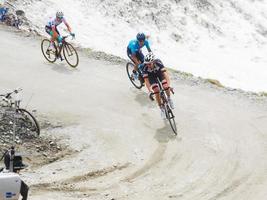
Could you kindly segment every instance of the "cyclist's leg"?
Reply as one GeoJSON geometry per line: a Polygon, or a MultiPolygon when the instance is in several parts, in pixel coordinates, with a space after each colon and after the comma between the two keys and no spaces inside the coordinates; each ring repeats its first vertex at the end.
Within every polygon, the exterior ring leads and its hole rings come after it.
{"type": "Polygon", "coordinates": [[[159,75],[159,78],[165,91],[166,91],[167,97],[169,99],[167,99],[172,110],[173,108],[174,110],[174,106],[175,107],[173,102],[170,96],[171,96],[171,89],[169,85],[168,84],[167,80],[165,79],[163,73],[165,72],[160,71],[158,75],[159,75]]]}
{"type": "Polygon", "coordinates": [[[137,63],[136,63],[132,57],[132,54],[130,48],[127,47],[127,55],[134,64],[134,68],[133,73],[137,74],[136,73],[136,71],[138,71],[137,63]]]}
{"type": "Polygon", "coordinates": [[[52,50],[54,49],[54,45],[53,34],[52,27],[50,26],[45,26],[45,30],[47,34],[50,34],[48,35],[52,38],[50,38],[50,42],[49,49],[52,50]]]}
{"type": "Polygon", "coordinates": [[[131,56],[131,51],[127,46],[127,55],[132,62],[134,63],[134,61],[131,56]]]}
{"type": "Polygon", "coordinates": [[[136,51],[136,56],[138,60],[142,63],[144,62],[144,56],[141,50],[140,49],[137,53],[136,51]]]}
{"type": "MultiPolygon", "coordinates": [[[[141,50],[139,50],[136,54],[137,59],[141,62],[142,65],[144,62],[144,56],[141,50]]],[[[136,67],[140,74],[139,75],[139,79],[142,83],[144,80],[142,78],[143,66],[139,67],[140,66],[136,66],[136,67]]]]}
{"type": "Polygon", "coordinates": [[[164,106],[160,96],[160,89],[155,76],[152,77],[148,76],[149,78],[149,80],[151,84],[152,89],[155,95],[156,100],[160,110],[161,116],[164,119],[166,119],[166,115],[164,106]]]}
{"type": "Polygon", "coordinates": [[[156,77],[149,74],[148,77],[148,79],[150,83],[152,89],[155,95],[158,106],[160,107],[162,103],[161,100],[159,92],[159,87],[157,83],[156,77]]]}
{"type": "Polygon", "coordinates": [[[170,97],[170,88],[166,79],[165,79],[162,71],[158,71],[157,74],[157,75],[159,78],[165,91],[166,91],[167,96],[170,97]]]}

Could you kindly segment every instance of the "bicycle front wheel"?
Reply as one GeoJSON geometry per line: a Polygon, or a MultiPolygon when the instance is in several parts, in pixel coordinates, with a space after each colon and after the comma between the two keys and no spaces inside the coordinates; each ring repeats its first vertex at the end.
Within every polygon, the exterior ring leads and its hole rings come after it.
{"type": "Polygon", "coordinates": [[[70,44],[69,43],[65,43],[63,47],[63,54],[67,63],[72,67],[74,68],[78,66],[79,60],[78,54],[74,47],[70,44]]]}
{"type": "Polygon", "coordinates": [[[22,133],[28,135],[26,136],[31,136],[38,137],[40,134],[40,127],[35,117],[28,111],[24,109],[21,108],[17,110],[18,117],[17,118],[17,127],[18,131],[22,133]]]}
{"type": "Polygon", "coordinates": [[[175,117],[172,111],[169,106],[170,105],[165,105],[165,109],[166,117],[167,118],[172,129],[175,135],[177,135],[177,129],[175,119],[175,117]]]}
{"type": "Polygon", "coordinates": [[[56,49],[53,51],[49,50],[50,42],[50,40],[46,39],[44,39],[41,44],[41,48],[43,55],[47,61],[51,62],[49,63],[54,63],[56,60],[57,59],[56,54],[56,49]]]}
{"type": "MultiPolygon", "coordinates": [[[[130,62],[129,61],[126,65],[126,69],[128,77],[133,85],[138,89],[141,89],[143,85],[141,81],[139,80],[141,79],[136,79],[133,72],[134,70],[134,64],[130,62]]],[[[137,71],[136,73],[138,73],[137,71]]]]}

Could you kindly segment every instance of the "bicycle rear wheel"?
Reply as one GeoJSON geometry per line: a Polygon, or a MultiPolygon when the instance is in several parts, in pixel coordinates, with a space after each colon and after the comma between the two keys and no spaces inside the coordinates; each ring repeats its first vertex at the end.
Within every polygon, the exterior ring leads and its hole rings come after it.
{"type": "MultiPolygon", "coordinates": [[[[126,69],[128,77],[133,85],[138,89],[141,89],[143,85],[142,81],[139,79],[135,79],[134,76],[134,72],[133,74],[134,68],[134,64],[132,62],[128,62],[126,65],[126,69]]],[[[138,76],[140,76],[139,74],[138,76]]]]}
{"type": "Polygon", "coordinates": [[[78,66],[79,60],[78,54],[74,47],[70,44],[66,42],[63,47],[63,54],[67,63],[72,67],[74,68],[78,66]]]}
{"type": "Polygon", "coordinates": [[[175,117],[171,109],[168,104],[164,106],[166,115],[166,119],[167,118],[172,129],[175,135],[177,135],[177,129],[175,119],[175,117]]]}
{"type": "Polygon", "coordinates": [[[27,136],[31,136],[38,137],[40,134],[40,127],[35,117],[28,111],[24,109],[21,108],[17,110],[18,114],[17,123],[17,129],[23,133],[23,134],[27,134],[27,136]]]}
{"type": "Polygon", "coordinates": [[[56,60],[57,59],[56,54],[56,49],[53,51],[49,50],[50,42],[50,40],[46,39],[44,39],[41,44],[41,48],[43,55],[46,59],[48,61],[51,63],[54,63],[56,60]]]}

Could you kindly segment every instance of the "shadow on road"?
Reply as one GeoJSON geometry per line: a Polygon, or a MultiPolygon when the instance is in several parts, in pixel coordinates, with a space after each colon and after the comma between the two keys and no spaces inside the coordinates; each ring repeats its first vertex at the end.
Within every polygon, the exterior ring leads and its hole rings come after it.
{"type": "Polygon", "coordinates": [[[171,140],[174,140],[178,137],[176,136],[175,136],[170,126],[166,120],[164,122],[164,127],[156,130],[156,133],[154,137],[159,143],[167,143],[171,140]]]}
{"type": "Polygon", "coordinates": [[[150,107],[152,108],[155,102],[151,101],[148,96],[147,93],[146,93],[141,90],[140,90],[134,89],[136,90],[131,91],[136,94],[135,99],[135,101],[139,103],[142,106],[146,107],[150,107]]]}
{"type": "Polygon", "coordinates": [[[60,63],[48,63],[44,64],[46,65],[52,69],[54,71],[62,74],[66,74],[70,75],[74,73],[75,72],[77,72],[77,68],[73,68],[69,67],[67,63],[60,62],[60,63]]]}

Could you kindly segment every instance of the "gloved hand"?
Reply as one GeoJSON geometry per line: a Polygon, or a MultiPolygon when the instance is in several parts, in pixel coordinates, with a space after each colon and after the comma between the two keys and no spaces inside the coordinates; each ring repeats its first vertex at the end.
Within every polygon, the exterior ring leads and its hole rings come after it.
{"type": "Polygon", "coordinates": [[[151,91],[149,91],[148,95],[151,101],[154,101],[154,96],[153,98],[154,93],[151,91]]]}
{"type": "Polygon", "coordinates": [[[70,35],[74,38],[75,37],[75,33],[70,33],[70,35]]]}

